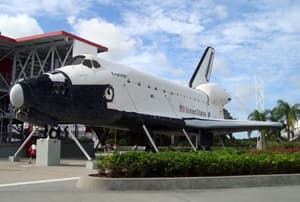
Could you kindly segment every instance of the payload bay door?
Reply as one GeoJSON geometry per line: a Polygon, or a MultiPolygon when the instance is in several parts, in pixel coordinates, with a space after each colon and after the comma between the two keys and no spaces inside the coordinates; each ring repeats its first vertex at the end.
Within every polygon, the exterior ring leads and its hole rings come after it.
{"type": "Polygon", "coordinates": [[[128,85],[126,87],[128,91],[127,91],[137,111],[137,113],[151,115],[164,117],[177,118],[176,114],[170,105],[168,100],[165,97],[167,93],[162,89],[158,87],[154,86],[148,87],[148,84],[141,82],[135,82],[133,81],[128,85]]]}

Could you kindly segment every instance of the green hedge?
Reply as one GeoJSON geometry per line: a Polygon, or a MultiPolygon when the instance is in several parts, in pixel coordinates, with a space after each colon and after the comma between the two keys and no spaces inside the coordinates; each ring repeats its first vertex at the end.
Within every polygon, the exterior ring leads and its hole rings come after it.
{"type": "Polygon", "coordinates": [[[122,154],[117,153],[99,158],[96,162],[102,171],[110,171],[105,175],[112,177],[149,177],[202,176],[238,175],[253,174],[293,173],[297,173],[300,172],[300,154],[298,153],[289,154],[269,153],[260,153],[254,154],[234,150],[230,151],[206,152],[191,152],[187,153],[179,152],[163,152],[157,153],[135,152],[129,152],[122,154]]]}

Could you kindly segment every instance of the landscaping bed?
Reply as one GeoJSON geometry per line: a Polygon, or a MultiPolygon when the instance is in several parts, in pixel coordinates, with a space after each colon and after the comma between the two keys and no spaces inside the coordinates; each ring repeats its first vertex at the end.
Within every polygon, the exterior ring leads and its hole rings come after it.
{"type": "Polygon", "coordinates": [[[300,153],[296,152],[292,153],[256,153],[234,150],[228,150],[224,151],[207,152],[203,151],[199,152],[161,152],[157,153],[137,152],[129,152],[121,154],[117,153],[108,156],[104,156],[97,159],[97,163],[99,168],[99,175],[109,177],[184,177],[207,176],[218,176],[241,175],[264,174],[293,173],[300,173],[300,153]]]}

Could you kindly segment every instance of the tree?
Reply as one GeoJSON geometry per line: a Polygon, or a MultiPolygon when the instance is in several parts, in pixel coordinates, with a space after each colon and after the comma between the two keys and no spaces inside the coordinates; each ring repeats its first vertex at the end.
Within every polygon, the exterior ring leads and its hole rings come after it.
{"type": "MultiPolygon", "coordinates": [[[[253,112],[249,114],[248,119],[252,120],[261,121],[265,121],[270,120],[271,112],[270,110],[261,111],[255,110],[253,112]]],[[[269,131],[265,129],[261,129],[263,130],[260,130],[261,135],[260,137],[260,141],[257,142],[257,149],[260,150],[266,150],[266,142],[265,138],[268,134],[269,131]]],[[[252,131],[250,131],[249,133],[248,131],[248,136],[250,137],[252,131]]]]}
{"type": "MultiPolygon", "coordinates": [[[[253,112],[249,114],[248,118],[249,120],[262,121],[266,121],[271,119],[271,111],[269,110],[262,111],[254,110],[253,112]]],[[[265,135],[267,135],[268,131],[269,130],[262,129],[261,132],[265,135]]],[[[249,138],[251,137],[251,132],[252,132],[251,130],[248,134],[249,138]]]]}
{"type": "Polygon", "coordinates": [[[249,114],[248,119],[251,120],[262,121],[266,121],[270,119],[270,114],[271,114],[270,110],[261,111],[255,110],[253,112],[249,114]]]}
{"type": "MultiPolygon", "coordinates": [[[[272,140],[279,140],[277,139],[281,140],[281,128],[273,128],[269,129],[269,137],[272,138],[274,139],[272,140]]],[[[269,121],[276,122],[280,121],[279,120],[276,116],[275,113],[276,115],[276,108],[273,108],[270,112],[269,121]]]]}
{"type": "Polygon", "coordinates": [[[300,106],[299,104],[289,105],[290,104],[282,100],[278,100],[277,102],[277,106],[274,110],[274,116],[277,120],[281,120],[284,121],[285,125],[285,128],[287,132],[287,137],[289,141],[291,137],[291,135],[294,136],[294,134],[293,132],[295,128],[295,123],[300,117],[300,106]]]}

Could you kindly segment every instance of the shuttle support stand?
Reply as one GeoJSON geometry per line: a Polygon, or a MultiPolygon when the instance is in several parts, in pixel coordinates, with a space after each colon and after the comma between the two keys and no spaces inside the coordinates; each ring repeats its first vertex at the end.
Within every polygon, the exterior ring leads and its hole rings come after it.
{"type": "Polygon", "coordinates": [[[88,153],[86,151],[77,139],[76,137],[70,129],[68,129],[68,131],[74,141],[83,153],[88,160],[89,161],[91,161],[92,160],[88,153]]]}
{"type": "Polygon", "coordinates": [[[143,124],[142,126],[144,130],[144,132],[145,132],[147,136],[155,151],[155,152],[159,152],[158,148],[157,147],[150,134],[146,126],[143,124]]]}
{"type": "MultiPolygon", "coordinates": [[[[142,126],[149,140],[152,145],[153,149],[154,147],[155,152],[159,152],[159,151],[149,132],[146,126],[143,124],[142,126]]],[[[182,129],[182,131],[187,139],[193,150],[195,151],[197,150],[195,146],[193,144],[189,136],[185,130],[186,129],[182,129]]]]}
{"type": "MultiPolygon", "coordinates": [[[[59,165],[60,161],[61,147],[61,141],[57,139],[54,139],[48,138],[46,139],[39,139],[37,142],[37,155],[36,164],[45,166],[50,165],[59,165]]],[[[80,149],[88,160],[89,161],[85,164],[87,168],[94,169],[96,165],[92,160],[92,159],[77,139],[71,130],[69,129],[68,131],[72,138],[76,144],[80,149]]],[[[34,127],[32,131],[15,153],[13,156],[9,156],[9,160],[13,162],[18,161],[20,160],[18,154],[19,156],[20,151],[24,148],[27,143],[32,137],[36,131],[38,127],[34,127]]]]}
{"type": "Polygon", "coordinates": [[[13,162],[18,161],[19,161],[19,159],[18,155],[20,152],[31,138],[34,134],[37,129],[35,126],[30,134],[25,140],[15,153],[13,156],[9,156],[9,160],[13,162]]]}
{"type": "Polygon", "coordinates": [[[194,146],[189,136],[185,130],[186,129],[182,129],[183,132],[189,143],[194,151],[197,151],[196,147],[194,146]]]}
{"type": "Polygon", "coordinates": [[[95,161],[93,160],[92,159],[89,155],[84,148],[77,139],[73,132],[69,129],[68,130],[68,131],[74,141],[77,145],[88,160],[86,163],[86,168],[91,169],[96,169],[97,167],[97,165],[95,161]]]}

